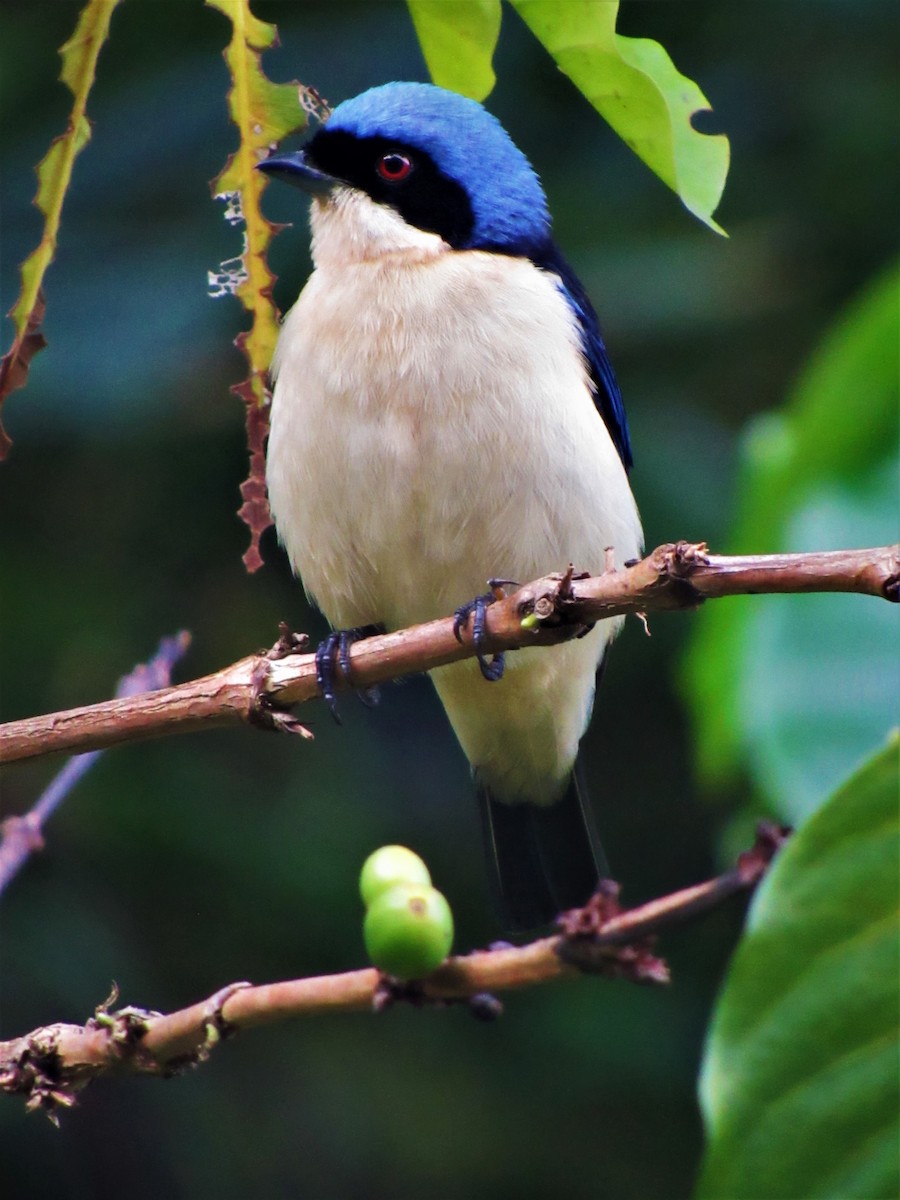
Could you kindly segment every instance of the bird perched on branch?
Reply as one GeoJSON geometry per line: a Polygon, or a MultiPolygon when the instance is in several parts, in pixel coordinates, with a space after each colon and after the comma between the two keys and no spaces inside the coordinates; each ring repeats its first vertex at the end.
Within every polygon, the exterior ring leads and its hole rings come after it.
{"type": "MultiPolygon", "coordinates": [[[[594,574],[604,569],[607,546],[620,564],[640,554],[642,529],[626,475],[632,456],[621,397],[589,299],[552,239],[550,214],[538,176],[497,120],[478,103],[430,85],[393,82],[341,103],[300,152],[269,157],[259,169],[311,192],[313,274],[283,324],[273,364],[274,389],[267,469],[270,501],[279,536],[308,593],[337,631],[318,650],[320,684],[331,703],[335,669],[347,670],[349,642],[377,628],[397,629],[458,611],[458,624],[482,629],[488,577],[524,582],[573,564],[594,574]]],[[[508,930],[530,929],[589,898],[605,865],[576,757],[593,706],[595,676],[621,620],[602,621],[583,637],[555,647],[518,651],[505,664],[481,656],[432,671],[432,679],[474,772],[496,901],[508,930]]]]}

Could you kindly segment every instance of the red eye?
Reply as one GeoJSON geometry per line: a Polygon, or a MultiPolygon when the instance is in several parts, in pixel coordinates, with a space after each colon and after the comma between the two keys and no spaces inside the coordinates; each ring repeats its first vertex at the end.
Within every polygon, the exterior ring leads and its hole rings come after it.
{"type": "Polygon", "coordinates": [[[391,152],[381,156],[376,165],[376,169],[381,178],[388,182],[398,182],[408,177],[412,170],[412,161],[406,156],[398,152],[391,152]]]}

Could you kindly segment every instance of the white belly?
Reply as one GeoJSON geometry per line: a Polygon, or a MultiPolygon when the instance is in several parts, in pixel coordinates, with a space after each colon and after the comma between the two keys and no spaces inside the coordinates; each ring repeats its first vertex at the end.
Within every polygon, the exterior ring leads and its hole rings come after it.
{"type": "MultiPolygon", "coordinates": [[[[640,525],[624,470],[589,391],[571,315],[552,278],[525,261],[466,251],[409,263],[399,255],[316,271],[286,320],[279,344],[267,472],[270,500],[281,539],[309,594],[337,628],[377,622],[394,629],[447,614],[482,590],[491,575],[524,582],[574,562],[579,570],[602,571],[606,546],[613,546],[619,563],[640,553],[640,525]]],[[[616,625],[608,622],[580,643],[510,656],[507,679],[489,686],[467,662],[435,672],[435,682],[470,761],[517,796],[546,794],[567,775],[590,708],[596,664],[616,625]],[[524,761],[517,729],[524,725],[537,762],[524,761]]]]}

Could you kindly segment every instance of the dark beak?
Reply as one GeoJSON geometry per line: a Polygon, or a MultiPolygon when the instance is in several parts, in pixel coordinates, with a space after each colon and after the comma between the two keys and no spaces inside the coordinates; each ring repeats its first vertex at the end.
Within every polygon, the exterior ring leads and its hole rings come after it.
{"type": "Polygon", "coordinates": [[[272,177],[291,184],[315,195],[327,193],[340,181],[308,164],[304,150],[294,153],[271,156],[257,164],[257,169],[272,177]]]}

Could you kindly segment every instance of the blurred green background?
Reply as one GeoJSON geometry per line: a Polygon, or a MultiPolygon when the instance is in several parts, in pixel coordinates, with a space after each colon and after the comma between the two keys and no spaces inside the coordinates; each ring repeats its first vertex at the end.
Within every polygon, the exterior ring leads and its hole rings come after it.
{"type": "MultiPolygon", "coordinates": [[[[180,677],[202,674],[274,640],[278,620],[322,634],[270,533],[263,572],[247,578],[239,561],[247,537],[235,515],[246,462],[241,408],[227,388],[243,376],[232,339],[243,323],[236,301],[207,299],[205,274],[240,248],[206,189],[236,141],[225,110],[227,21],[193,0],[129,0],[115,14],[89,107],[95,136],[76,165],[56,260],[47,278],[49,345],[6,410],[15,449],[0,473],[3,608],[2,719],[100,700],[167,633],[190,628],[195,640],[180,677]]],[[[628,405],[637,459],[633,480],[649,545],[683,536],[726,548],[733,513],[737,438],[749,417],[778,405],[837,312],[895,253],[897,21],[889,0],[656,3],[625,5],[620,30],[660,40],[716,107],[697,124],[730,134],[734,167],[718,215],[731,240],[719,239],[690,217],[604,125],[508,9],[497,55],[498,86],[488,102],[535,164],[548,191],[558,238],[595,300],[628,405]]],[[[204,1068],[176,1081],[129,1080],[94,1085],[58,1131],[11,1099],[0,1103],[4,1193],[19,1197],[299,1196],[322,1197],[599,1197],[672,1200],[689,1194],[702,1146],[694,1083],[709,1012],[742,922],[738,905],[664,939],[675,982],[666,992],[588,980],[508,996],[503,1020],[483,1027],[461,1009],[337,1017],[255,1031],[224,1045],[204,1068]]],[[[363,964],[357,871],[371,848],[396,839],[421,852],[455,910],[460,951],[495,939],[465,763],[426,680],[388,687],[376,712],[345,699],[343,728],[310,708],[315,743],[235,730],[127,747],[108,753],[48,828],[48,845],[9,890],[2,915],[0,1036],[11,1037],[46,1021],[84,1021],[117,980],[125,1002],[166,1010],[189,1003],[238,978],[262,982],[363,964]]],[[[610,858],[630,903],[694,882],[717,868],[723,828],[763,806],[745,775],[711,793],[700,788],[676,670],[695,617],[656,617],[648,640],[634,622],[613,653],[588,740],[588,769],[610,858]]],[[[32,168],[66,120],[71,96],[58,82],[57,47],[72,33],[79,4],[5,0],[0,19],[3,311],[16,299],[17,265],[39,238],[32,168]]],[[[282,46],[265,58],[270,76],[313,84],[333,103],[386,79],[427,77],[403,3],[255,2],[255,12],[279,25],[282,46]]],[[[273,249],[279,304],[288,307],[309,270],[305,215],[296,196],[272,188],[265,205],[271,218],[295,223],[273,249]]],[[[3,814],[26,810],[59,765],[48,761],[6,771],[3,814]]]]}

